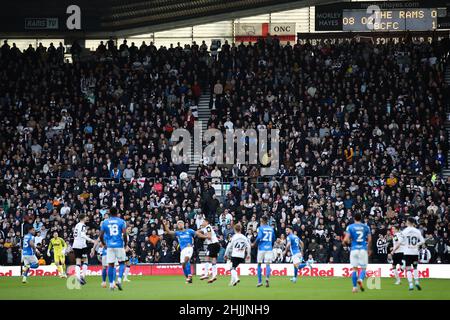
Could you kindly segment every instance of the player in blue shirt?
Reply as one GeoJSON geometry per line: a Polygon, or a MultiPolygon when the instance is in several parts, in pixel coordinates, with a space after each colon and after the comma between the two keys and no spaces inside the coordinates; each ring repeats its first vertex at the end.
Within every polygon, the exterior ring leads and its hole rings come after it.
{"type": "Polygon", "coordinates": [[[22,261],[24,266],[23,273],[22,283],[26,283],[29,269],[32,268],[34,269],[38,268],[38,260],[35,253],[39,254],[39,252],[35,246],[35,231],[34,227],[30,226],[27,233],[23,238],[22,253],[22,261]]]}
{"type": "Polygon", "coordinates": [[[362,292],[364,291],[363,282],[366,273],[366,269],[368,262],[368,257],[371,253],[371,234],[370,229],[367,225],[362,223],[362,215],[359,213],[355,213],[354,218],[354,223],[347,227],[343,243],[345,245],[351,244],[350,261],[353,268],[352,279],[353,287],[352,292],[358,292],[357,285],[358,284],[362,292]],[[358,267],[361,267],[361,271],[358,278],[358,267]]]}
{"type": "Polygon", "coordinates": [[[192,276],[191,269],[190,260],[193,254],[193,246],[194,242],[193,240],[195,236],[195,231],[189,228],[186,230],[184,222],[180,220],[177,223],[177,231],[172,231],[169,229],[170,221],[163,221],[165,233],[172,236],[176,236],[180,249],[180,262],[182,265],[184,274],[186,279],[186,283],[192,283],[192,276]]]}
{"type": "Polygon", "coordinates": [[[125,259],[126,261],[125,247],[127,244],[126,223],[123,219],[119,218],[117,208],[113,207],[110,210],[110,218],[104,220],[101,226],[100,240],[107,251],[106,252],[108,267],[108,277],[110,286],[110,290],[114,290],[115,285],[121,290],[123,290],[122,285],[122,280],[125,269],[125,259]],[[115,284],[115,276],[116,276],[115,265],[116,260],[119,264],[119,275],[117,283],[115,284]]]}
{"type": "Polygon", "coordinates": [[[304,245],[298,236],[293,233],[292,227],[288,226],[286,229],[287,239],[287,243],[285,251],[285,256],[289,249],[291,251],[293,266],[294,264],[294,277],[290,279],[293,283],[297,283],[298,270],[299,270],[307,266],[307,264],[302,262],[303,260],[302,255],[304,245]]]}
{"type": "Polygon", "coordinates": [[[262,287],[262,268],[261,264],[264,263],[266,264],[266,287],[269,287],[269,279],[271,270],[270,268],[270,264],[273,258],[273,244],[276,239],[275,233],[273,228],[267,224],[269,219],[264,215],[260,220],[260,226],[258,229],[258,234],[255,242],[253,246],[257,245],[258,249],[257,260],[257,268],[258,282],[257,287],[262,287]]]}

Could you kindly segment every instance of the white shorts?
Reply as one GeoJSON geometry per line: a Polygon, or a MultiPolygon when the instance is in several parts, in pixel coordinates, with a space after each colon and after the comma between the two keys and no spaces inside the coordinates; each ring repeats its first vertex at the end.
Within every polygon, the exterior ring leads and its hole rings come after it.
{"type": "Polygon", "coordinates": [[[350,255],[350,263],[354,268],[359,267],[367,267],[368,261],[368,254],[367,250],[359,249],[357,250],[351,250],[350,255]]]}
{"type": "Polygon", "coordinates": [[[38,260],[36,256],[34,255],[26,255],[22,256],[22,261],[25,266],[29,266],[33,264],[38,264],[38,260]]]}
{"type": "Polygon", "coordinates": [[[292,257],[292,262],[295,266],[295,264],[300,264],[302,261],[302,254],[300,253],[296,253],[298,254],[294,254],[292,257]]]}
{"type": "Polygon", "coordinates": [[[107,255],[102,255],[101,258],[101,262],[102,266],[108,266],[107,257],[107,255]]]}
{"type": "Polygon", "coordinates": [[[181,250],[180,257],[180,263],[184,263],[185,262],[185,258],[188,257],[189,259],[190,260],[193,254],[193,247],[185,247],[185,248],[181,250]]]}
{"type": "Polygon", "coordinates": [[[126,259],[125,249],[123,248],[107,248],[107,262],[108,264],[113,263],[117,262],[116,261],[120,262],[124,262],[126,259]]]}
{"type": "Polygon", "coordinates": [[[271,251],[258,251],[257,258],[257,263],[272,263],[273,257],[273,252],[271,251]]]}

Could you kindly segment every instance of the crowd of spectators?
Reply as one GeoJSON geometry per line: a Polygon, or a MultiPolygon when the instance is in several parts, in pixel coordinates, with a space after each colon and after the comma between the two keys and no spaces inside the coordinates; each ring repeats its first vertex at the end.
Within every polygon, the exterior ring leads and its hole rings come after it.
{"type": "MultiPolygon", "coordinates": [[[[164,235],[161,219],[185,220],[189,227],[197,230],[205,217],[214,222],[222,246],[219,261],[233,232],[232,225],[240,221],[248,238],[254,240],[260,216],[267,215],[277,234],[274,252],[275,262],[290,262],[290,254],[285,252],[285,227],[290,224],[304,242],[306,255],[318,262],[349,262],[349,248],[340,242],[354,212],[362,213],[374,236],[372,261],[387,262],[390,258],[391,226],[402,225],[407,217],[413,216],[426,237],[425,256],[429,253],[428,262],[449,262],[449,180],[442,176],[442,168],[447,165],[448,140],[444,126],[450,91],[444,81],[444,65],[448,52],[437,42],[389,42],[378,45],[360,42],[281,45],[275,36],[253,44],[224,44],[217,55],[211,55],[205,43],[157,48],[153,43],[140,45],[123,43],[119,46],[110,40],[85,59],[77,45],[72,47],[73,63],[64,62],[64,46],[29,48],[23,52],[5,42],[0,53],[0,264],[20,264],[21,225],[33,224],[37,231],[36,242],[43,253],[54,230],[71,244],[78,214],[87,213],[89,234],[97,239],[102,218],[110,206],[116,206],[127,223],[134,263],[179,261],[177,241],[164,235]],[[280,169],[274,177],[260,177],[260,166],[242,163],[231,166],[200,165],[195,176],[180,180],[180,173],[188,171],[188,164],[175,165],[171,158],[171,133],[178,128],[193,129],[199,95],[211,92],[211,118],[207,126],[221,130],[237,128],[280,128],[280,169]],[[228,181],[231,190],[222,198],[216,195],[214,184],[221,180],[228,181]]],[[[203,243],[197,239],[194,261],[199,261],[203,243]]],[[[51,264],[51,258],[43,256],[40,263],[51,264]]],[[[253,248],[252,261],[257,259],[253,248]]]]}

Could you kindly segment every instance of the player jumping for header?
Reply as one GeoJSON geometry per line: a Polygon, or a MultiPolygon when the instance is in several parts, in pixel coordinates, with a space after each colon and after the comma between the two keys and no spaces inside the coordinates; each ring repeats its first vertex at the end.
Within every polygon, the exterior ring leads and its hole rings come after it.
{"type": "Polygon", "coordinates": [[[163,221],[165,233],[172,236],[176,236],[178,241],[181,252],[180,253],[180,262],[182,265],[184,274],[186,278],[186,283],[192,283],[192,276],[191,269],[190,260],[193,254],[193,240],[195,235],[195,231],[189,228],[185,230],[185,225],[183,221],[179,220],[177,223],[177,231],[171,231],[169,228],[169,221],[163,221]]]}

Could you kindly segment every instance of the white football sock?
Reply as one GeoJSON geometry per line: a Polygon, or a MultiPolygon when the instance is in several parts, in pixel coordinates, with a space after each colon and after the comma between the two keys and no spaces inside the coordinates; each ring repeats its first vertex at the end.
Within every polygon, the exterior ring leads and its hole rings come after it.
{"type": "Polygon", "coordinates": [[[217,275],[217,266],[216,264],[212,264],[212,276],[214,279],[217,275]]]}
{"type": "Polygon", "coordinates": [[[407,274],[407,278],[410,285],[414,284],[413,283],[413,279],[412,281],[413,275],[412,277],[412,272],[409,268],[406,273],[407,274]]]}
{"type": "Polygon", "coordinates": [[[127,279],[128,277],[129,272],[130,268],[131,267],[126,267],[124,273],[124,278],[127,279]]]}
{"type": "Polygon", "coordinates": [[[394,275],[396,280],[400,280],[399,274],[397,268],[394,268],[394,275]]]}
{"type": "Polygon", "coordinates": [[[417,283],[419,282],[419,278],[418,269],[414,269],[413,274],[415,282],[417,283]]]}
{"type": "Polygon", "coordinates": [[[83,279],[85,277],[87,273],[88,266],[85,262],[82,267],[82,275],[83,279]]]}
{"type": "Polygon", "coordinates": [[[75,272],[77,279],[80,279],[81,269],[82,268],[78,265],[76,265],[75,268],[75,272]]]}
{"type": "Polygon", "coordinates": [[[206,262],[204,266],[204,271],[203,275],[206,276],[207,276],[209,272],[209,268],[210,266],[209,262],[206,262]]]}
{"type": "Polygon", "coordinates": [[[234,269],[232,269],[231,272],[232,281],[234,282],[237,281],[237,271],[234,269]]]}

